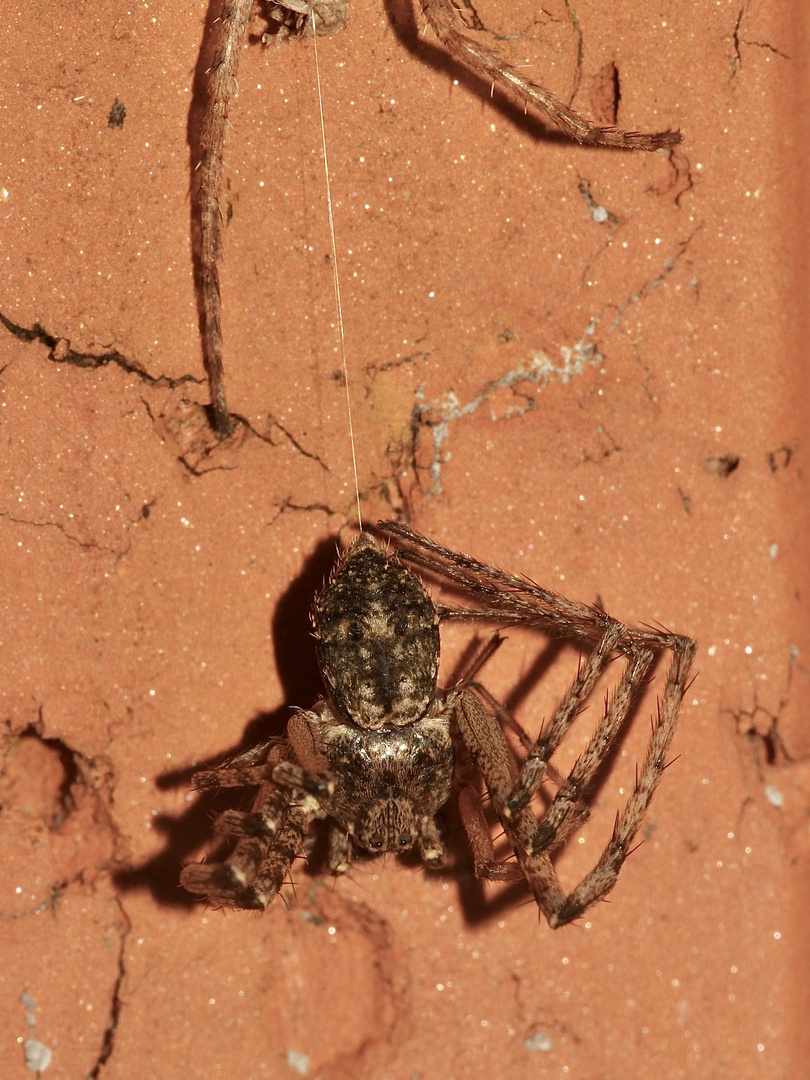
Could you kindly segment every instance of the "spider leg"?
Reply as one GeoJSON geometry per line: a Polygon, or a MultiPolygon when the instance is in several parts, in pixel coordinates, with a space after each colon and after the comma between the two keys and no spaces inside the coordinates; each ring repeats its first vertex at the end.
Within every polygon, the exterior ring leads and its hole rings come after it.
{"type": "Polygon", "coordinates": [[[241,838],[250,837],[266,837],[276,835],[290,800],[288,794],[271,783],[263,783],[260,789],[251,811],[226,810],[216,818],[214,827],[216,832],[224,836],[241,838]]]}
{"type": "MultiPolygon", "coordinates": [[[[534,748],[534,740],[530,737],[510,711],[490,693],[484,685],[474,680],[465,680],[459,685],[458,689],[469,689],[474,691],[498,717],[518,738],[524,750],[528,752],[534,748]]],[[[548,764],[547,768],[550,774],[553,767],[548,764]]],[[[555,777],[551,777],[555,782],[559,786],[555,777]]]]}
{"type": "Polygon", "coordinates": [[[559,926],[576,919],[592,904],[603,897],[613,888],[622,865],[631,850],[631,845],[638,831],[666,767],[666,759],[677,722],[680,705],[688,684],[689,674],[697,644],[689,638],[672,635],[673,659],[667,674],[665,688],[653,726],[651,739],[633,790],[623,811],[617,817],[613,832],[596,865],[573,890],[565,903],[559,910],[552,925],[559,926]]]}
{"type": "Polygon", "coordinates": [[[251,813],[227,812],[218,819],[217,826],[226,825],[222,831],[242,836],[233,852],[224,862],[188,864],[181,873],[181,883],[188,891],[205,896],[210,903],[234,908],[265,909],[281,887],[295,858],[301,853],[309,824],[318,813],[317,803],[312,799],[296,800],[292,792],[282,791],[270,784],[264,784],[260,790],[251,813]]]}
{"type": "Polygon", "coordinates": [[[489,824],[484,814],[479,794],[470,784],[465,784],[458,793],[458,803],[460,816],[472,850],[476,878],[512,884],[526,879],[519,864],[497,860],[491,837],[489,824]]]}
{"type": "Polygon", "coordinates": [[[419,825],[419,832],[416,843],[423,861],[430,868],[441,868],[445,862],[445,849],[435,821],[432,817],[423,817],[419,825]]]}
{"type": "Polygon", "coordinates": [[[245,904],[246,907],[252,906],[265,909],[274,898],[289,875],[292,864],[302,853],[305,839],[313,818],[319,815],[314,803],[308,800],[304,804],[294,803],[288,810],[284,823],[270,844],[265,850],[250,886],[251,896],[256,900],[253,905],[245,904]]]}
{"type": "Polygon", "coordinates": [[[524,104],[537,110],[556,127],[578,142],[631,149],[653,150],[678,144],[681,139],[680,133],[669,131],[651,134],[623,131],[610,127],[600,127],[567,106],[541,86],[527,78],[517,69],[507,64],[493,52],[465,33],[468,28],[458,14],[451,0],[420,0],[422,10],[442,44],[463,64],[491,83],[497,83],[520,99],[524,104]]]}
{"type": "Polygon", "coordinates": [[[270,739],[248,750],[220,766],[210,769],[202,769],[195,771],[192,782],[197,789],[211,789],[233,787],[256,786],[270,780],[274,768],[286,755],[284,741],[280,739],[270,739]]]}
{"type": "MultiPolygon", "coordinates": [[[[556,913],[565,906],[566,896],[546,852],[535,854],[533,850],[536,822],[530,808],[526,807],[510,817],[503,813],[513,785],[511,751],[499,723],[487,713],[473,692],[467,690],[460,693],[456,705],[456,719],[463,738],[474,757],[517,856],[524,875],[540,909],[552,926],[556,913]]],[[[486,872],[491,841],[488,848],[480,831],[480,824],[472,823],[473,832],[468,831],[475,856],[478,849],[476,864],[486,872]]],[[[471,821],[469,799],[462,803],[462,816],[466,829],[471,821]]]]}
{"type": "MultiPolygon", "coordinates": [[[[464,683],[463,689],[472,689],[504,726],[512,730],[518,737],[524,750],[533,751],[535,743],[508,709],[491,694],[485,686],[476,682],[464,683]]],[[[539,847],[535,839],[535,850],[538,851],[550,846],[552,842],[556,846],[562,843],[570,834],[578,829],[590,816],[590,812],[584,800],[580,798],[574,801],[568,800],[569,806],[567,821],[561,822],[552,841],[539,847]]],[[[545,773],[559,791],[563,786],[565,779],[550,761],[545,762],[545,773]]]]}
{"type": "Polygon", "coordinates": [[[334,793],[334,783],[329,776],[321,773],[313,773],[290,761],[283,761],[272,772],[273,781],[280,786],[303,792],[318,798],[328,799],[334,793]]]}
{"type": "MultiPolygon", "coordinates": [[[[656,655],[652,648],[636,646],[627,667],[590,742],[568,777],[561,780],[559,790],[540,823],[536,823],[527,804],[519,805],[515,813],[510,804],[521,783],[513,786],[510,750],[500,725],[486,712],[470,688],[460,691],[456,716],[463,738],[476,760],[536,900],[552,927],[559,927],[579,917],[589,907],[612,890],[666,766],[666,758],[673,737],[696,646],[691,639],[665,635],[673,656],[647,752],[632,792],[597,863],[567,898],[564,893],[545,850],[565,839],[582,820],[572,812],[582,804],[581,797],[616,738],[648,674],[656,655]]],[[[482,835],[485,825],[472,820],[468,796],[460,811],[482,876],[488,876],[487,860],[492,841],[482,835]]],[[[639,632],[639,638],[655,636],[639,632]]],[[[570,690],[562,705],[572,696],[570,690]]]]}
{"type": "Polygon", "coordinates": [[[287,731],[287,738],[294,760],[283,760],[273,771],[273,779],[276,784],[301,791],[321,799],[328,800],[334,792],[334,784],[329,774],[327,760],[316,750],[315,742],[310,722],[317,721],[317,714],[301,711],[293,714],[288,722],[287,731]]]}
{"type": "MultiPolygon", "coordinates": [[[[436,577],[444,584],[449,583],[474,601],[477,606],[468,608],[437,607],[441,621],[487,622],[501,627],[516,626],[533,629],[557,639],[577,640],[583,648],[596,646],[611,628],[619,625],[602,610],[567,598],[534,582],[480,562],[465,554],[452,551],[422,536],[399,521],[378,522],[378,531],[393,536],[404,546],[395,553],[400,561],[415,566],[436,577]]],[[[666,643],[659,639],[658,647],[666,647],[666,643]]]]}
{"type": "MultiPolygon", "coordinates": [[[[482,775],[536,901],[553,928],[569,922],[612,889],[664,771],[696,648],[692,639],[649,628],[625,627],[598,608],[577,603],[535,584],[438,545],[398,522],[383,522],[378,528],[399,540],[398,558],[436,577],[445,587],[456,587],[475,607],[438,607],[442,620],[486,621],[500,626],[519,625],[554,638],[568,638],[589,651],[574,681],[536,742],[531,742],[514,719],[484,689],[469,681],[459,684],[455,706],[458,728],[482,775]],[[581,822],[584,793],[614,743],[644,685],[656,657],[664,651],[672,656],[650,742],[633,791],[597,864],[566,898],[550,862],[548,850],[566,838],[581,822]],[[567,778],[559,777],[549,760],[612,658],[618,654],[626,659],[626,667],[586,748],[567,778]],[[539,825],[528,804],[547,773],[559,788],[539,825]],[[528,755],[516,777],[512,750],[504,734],[505,725],[515,731],[528,755]],[[487,713],[479,697],[493,710],[487,713]]],[[[461,813],[481,877],[491,873],[492,847],[486,823],[470,792],[460,794],[461,813]]]]}
{"type": "Polygon", "coordinates": [[[229,104],[235,93],[238,67],[252,6],[252,0],[225,0],[219,20],[218,36],[210,71],[209,101],[200,134],[199,189],[200,255],[199,282],[203,329],[203,358],[210,385],[211,407],[215,430],[222,436],[230,434],[234,427],[225,397],[222,351],[221,306],[218,266],[222,253],[222,217],[220,203],[224,164],[223,153],[229,104]]]}
{"type": "Polygon", "coordinates": [[[351,866],[351,841],[347,831],[334,821],[330,823],[329,836],[328,866],[331,872],[336,875],[346,874],[351,866]]]}
{"type": "MultiPolygon", "coordinates": [[[[230,856],[223,862],[188,864],[181,873],[181,883],[188,891],[205,896],[213,904],[235,908],[264,909],[276,895],[288,874],[293,861],[301,854],[308,829],[313,818],[324,816],[320,800],[331,795],[331,780],[321,773],[310,772],[288,759],[289,751],[297,748],[291,740],[290,749],[283,740],[271,740],[251,749],[219,768],[199,771],[194,778],[195,787],[206,788],[260,786],[251,811],[226,810],[215,820],[215,830],[222,835],[237,838],[238,842],[230,856]]],[[[297,742],[306,750],[299,733],[297,742]]],[[[311,753],[308,762],[317,763],[311,753]]]]}
{"type": "MultiPolygon", "coordinates": [[[[574,804],[580,797],[570,798],[578,778],[591,777],[625,717],[652,661],[652,655],[670,649],[676,657],[691,644],[689,639],[668,633],[626,627],[600,609],[567,599],[539,585],[440,546],[398,522],[380,522],[379,529],[398,538],[407,547],[398,553],[401,559],[459,587],[480,606],[476,608],[439,608],[442,619],[494,622],[503,626],[518,625],[555,637],[570,637],[583,647],[594,646],[560,704],[527,756],[513,791],[504,804],[507,816],[526,808],[548,770],[548,762],[613,656],[620,652],[628,658],[628,668],[615,692],[611,708],[596,732],[568,788],[559,792],[555,817],[561,813],[562,803],[574,804]]],[[[668,680],[665,698],[675,696],[674,713],[676,718],[688,674],[688,663],[683,676],[668,680]]]]}
{"type": "MultiPolygon", "coordinates": [[[[521,769],[516,784],[506,804],[506,812],[508,816],[526,807],[538,789],[546,773],[548,762],[576,717],[585,705],[596,684],[614,653],[619,642],[624,635],[624,629],[620,624],[612,622],[596,648],[587,658],[547,726],[537,739],[521,769]]],[[[573,799],[565,799],[571,806],[579,800],[579,790],[573,799]]],[[[559,791],[555,802],[561,799],[559,791]]]]}
{"type": "MultiPolygon", "coordinates": [[[[539,825],[533,849],[536,853],[557,843],[560,830],[564,828],[574,808],[581,803],[583,795],[601,763],[605,758],[619,733],[653,663],[654,653],[650,650],[640,650],[635,658],[631,660],[614,692],[602,718],[583,753],[563,782],[539,825]]],[[[521,782],[525,776],[523,768],[508,808],[522,802],[521,782]]],[[[527,764],[533,759],[531,754],[527,764]]]]}

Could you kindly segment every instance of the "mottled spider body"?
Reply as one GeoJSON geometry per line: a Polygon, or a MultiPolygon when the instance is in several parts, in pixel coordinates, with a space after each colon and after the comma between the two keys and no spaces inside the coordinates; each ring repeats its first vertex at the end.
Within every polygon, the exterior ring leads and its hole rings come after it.
{"type": "Polygon", "coordinates": [[[448,709],[422,717],[403,727],[370,731],[337,721],[327,704],[317,712],[299,714],[299,719],[307,725],[317,751],[322,752],[333,786],[328,795],[319,800],[319,810],[333,821],[331,849],[330,868],[334,873],[346,870],[350,861],[349,846],[355,844],[372,853],[392,852],[401,853],[417,845],[426,863],[441,866],[444,856],[434,816],[450,800],[454,777],[455,757],[448,709]]]}
{"type": "Polygon", "coordinates": [[[329,698],[310,711],[299,710],[289,722],[286,754],[277,743],[264,771],[241,761],[195,776],[196,785],[205,787],[262,780],[262,790],[251,814],[228,813],[218,820],[220,831],[245,837],[233,863],[188,866],[183,873],[183,885],[222,904],[264,908],[278,889],[273,839],[265,840],[274,871],[269,885],[258,866],[251,882],[237,868],[245,851],[258,853],[257,837],[275,838],[285,818],[299,814],[298,855],[310,820],[325,817],[330,823],[329,867],[334,874],[348,870],[354,845],[372,853],[409,851],[416,844],[427,865],[442,866],[445,854],[434,816],[451,798],[456,771],[449,702],[436,693],[440,645],[438,613],[422,583],[366,535],[362,534],[341,560],[312,610],[318,656],[329,698]],[[284,804],[279,810],[278,791],[285,790],[284,804]]]}
{"type": "Polygon", "coordinates": [[[196,774],[197,787],[259,786],[252,812],[227,811],[217,819],[217,831],[239,838],[232,855],[223,863],[191,864],[182,873],[184,887],[219,905],[263,909],[279,891],[316,818],[329,821],[329,869],[337,875],[348,870],[355,847],[371,852],[402,852],[416,846],[427,866],[443,866],[445,853],[435,815],[456,796],[478,877],[507,882],[524,878],[552,927],[571,921],[612,888],[663,773],[695,649],[694,641],[674,634],[625,627],[600,610],[570,601],[538,586],[433,543],[403,525],[388,521],[379,528],[402,546],[390,554],[364,533],[341,559],[313,611],[318,653],[329,697],[310,711],[298,711],[290,720],[286,739],[263,744],[223,767],[196,774]],[[571,686],[534,742],[479,684],[466,681],[445,692],[437,689],[440,619],[484,620],[500,626],[517,625],[574,641],[587,654],[571,686]],[[660,651],[673,653],[648,750],[629,799],[596,866],[568,896],[562,890],[548,854],[585,820],[588,788],[621,731],[660,651]],[[623,655],[627,665],[585,750],[567,777],[559,776],[550,759],[612,658],[623,655]],[[460,591],[470,607],[436,607],[406,561],[460,591]],[[480,795],[482,780],[517,861],[497,862],[480,795]],[[531,802],[546,778],[558,789],[538,821],[531,802]],[[520,752],[506,739],[505,728],[519,735],[520,752]]]}
{"type": "Polygon", "coordinates": [[[327,587],[317,599],[312,616],[320,666],[334,707],[341,717],[363,729],[397,728],[416,722],[426,714],[435,699],[440,649],[438,613],[422,583],[379,548],[368,535],[363,534],[336,568],[327,587]]]}

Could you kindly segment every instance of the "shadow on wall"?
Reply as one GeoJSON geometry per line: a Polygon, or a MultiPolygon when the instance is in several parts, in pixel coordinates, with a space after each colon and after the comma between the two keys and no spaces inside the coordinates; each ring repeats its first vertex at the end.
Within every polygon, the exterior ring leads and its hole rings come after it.
{"type": "MultiPolygon", "coordinates": [[[[241,738],[215,758],[204,759],[157,776],[154,782],[158,790],[191,789],[193,774],[200,768],[212,768],[252,747],[275,737],[283,737],[291,710],[298,707],[310,708],[324,693],[316,657],[309,614],[314,598],[321,589],[334,563],[336,541],[330,538],[319,543],[307,560],[303,570],[279,599],[271,624],[277,668],[286,704],[270,713],[259,713],[244,726],[241,738]]],[[[165,837],[163,848],[142,866],[118,869],[112,877],[122,892],[147,889],[160,905],[191,908],[198,902],[179,886],[181,868],[211,840],[213,817],[234,805],[234,799],[244,800],[244,790],[201,791],[181,816],[159,815],[155,820],[154,829],[165,837]]]]}

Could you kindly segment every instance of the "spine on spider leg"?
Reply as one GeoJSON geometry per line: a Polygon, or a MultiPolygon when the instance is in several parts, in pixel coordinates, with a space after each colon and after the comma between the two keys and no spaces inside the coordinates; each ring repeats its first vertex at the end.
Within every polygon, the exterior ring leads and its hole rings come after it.
{"type": "Polygon", "coordinates": [[[200,136],[201,149],[199,190],[200,220],[200,283],[203,323],[203,346],[204,362],[209,381],[214,425],[219,434],[228,434],[233,428],[227,406],[224,388],[218,263],[222,254],[222,217],[220,203],[224,164],[223,151],[229,101],[233,97],[240,56],[245,37],[253,0],[225,0],[219,21],[218,38],[210,71],[209,99],[200,136]]]}
{"type": "Polygon", "coordinates": [[[650,134],[624,131],[614,128],[598,126],[569,107],[539,85],[526,78],[516,69],[502,60],[489,49],[470,38],[465,32],[467,28],[456,12],[450,0],[420,0],[422,10],[443,45],[466,66],[488,81],[497,83],[539,112],[568,136],[579,142],[629,149],[654,150],[678,144],[682,140],[679,132],[668,131],[650,134]]]}

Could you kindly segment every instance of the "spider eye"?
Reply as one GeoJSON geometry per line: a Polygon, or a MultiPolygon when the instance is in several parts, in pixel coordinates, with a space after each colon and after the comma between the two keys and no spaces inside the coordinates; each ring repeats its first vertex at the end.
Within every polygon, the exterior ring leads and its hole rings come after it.
{"type": "Polygon", "coordinates": [[[365,635],[364,627],[358,622],[353,622],[349,624],[348,635],[349,640],[356,642],[362,641],[365,635]]]}
{"type": "Polygon", "coordinates": [[[398,637],[402,637],[407,633],[409,626],[409,620],[404,616],[399,616],[394,620],[393,627],[394,632],[398,637]]]}

